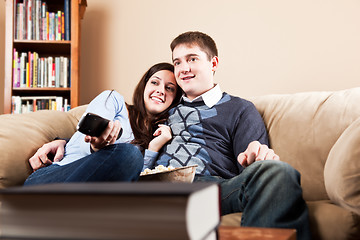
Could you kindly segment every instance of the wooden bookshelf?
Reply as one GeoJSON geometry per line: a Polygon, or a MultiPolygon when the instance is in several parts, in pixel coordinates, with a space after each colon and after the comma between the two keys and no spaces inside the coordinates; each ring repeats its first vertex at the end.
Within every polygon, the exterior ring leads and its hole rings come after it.
{"type": "MultiPolygon", "coordinates": [[[[5,0],[5,68],[4,91],[4,113],[12,113],[12,96],[60,96],[68,100],[71,109],[79,105],[80,67],[80,23],[83,18],[87,4],[87,0],[69,0],[70,14],[70,40],[20,40],[15,38],[16,6],[17,3],[23,3],[23,0],[5,0]],[[19,52],[36,52],[41,57],[53,57],[66,56],[70,61],[69,65],[70,87],[13,87],[13,60],[14,48],[19,52]]],[[[64,11],[64,0],[41,0],[48,5],[49,11],[64,11]]]]}

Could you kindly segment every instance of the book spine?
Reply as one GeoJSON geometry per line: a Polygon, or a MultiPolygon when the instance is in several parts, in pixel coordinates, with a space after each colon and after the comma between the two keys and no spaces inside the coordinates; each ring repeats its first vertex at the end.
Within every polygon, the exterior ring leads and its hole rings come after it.
{"type": "Polygon", "coordinates": [[[60,59],[59,57],[55,57],[55,87],[58,87],[56,88],[60,87],[60,59]]]}
{"type": "Polygon", "coordinates": [[[21,84],[20,79],[21,74],[20,67],[20,58],[18,54],[17,67],[17,83],[16,87],[20,87],[20,82],[21,84]]]}
{"type": "Polygon", "coordinates": [[[65,39],[64,30],[65,32],[64,28],[65,30],[64,23],[64,12],[62,12],[61,15],[61,40],[64,40],[65,39]]]}
{"type": "Polygon", "coordinates": [[[25,71],[26,67],[26,53],[21,53],[20,60],[20,87],[25,87],[26,85],[25,71]]]}
{"type": "Polygon", "coordinates": [[[50,40],[49,31],[50,33],[49,27],[50,23],[49,16],[49,12],[46,12],[46,40],[50,40]]]}
{"type": "Polygon", "coordinates": [[[35,38],[36,40],[40,40],[40,11],[41,3],[40,5],[41,1],[40,0],[36,0],[35,3],[35,9],[34,13],[35,17],[34,20],[35,18],[35,26],[34,24],[35,30],[34,28],[35,32],[35,38]]]}
{"type": "Polygon", "coordinates": [[[70,40],[70,5],[69,1],[71,0],[64,0],[64,14],[65,30],[65,40],[70,40]]]}
{"type": "Polygon", "coordinates": [[[32,1],[34,0],[28,0],[27,7],[27,40],[32,40],[32,1]]]}
{"type": "Polygon", "coordinates": [[[67,88],[68,86],[68,59],[66,56],[64,59],[64,68],[63,66],[64,73],[64,77],[63,75],[64,81],[64,88],[67,88]]]}
{"type": "Polygon", "coordinates": [[[62,21],[61,18],[62,20],[62,15],[61,11],[58,11],[57,14],[57,21],[58,19],[57,24],[58,22],[57,29],[57,40],[61,40],[61,29],[62,29],[61,25],[62,21]]]}
{"type": "Polygon", "coordinates": [[[13,50],[13,88],[16,88],[17,86],[17,68],[18,54],[15,48],[13,50]]]}
{"type": "Polygon", "coordinates": [[[34,87],[32,88],[37,87],[38,69],[38,64],[37,66],[38,60],[38,55],[35,51],[33,54],[34,58],[33,56],[33,82],[32,87],[34,87]]]}
{"type": "Polygon", "coordinates": [[[23,3],[23,40],[27,39],[27,8],[28,0],[24,0],[23,3]]]}
{"type": "Polygon", "coordinates": [[[16,4],[16,13],[14,21],[15,31],[15,39],[20,39],[20,33],[19,35],[20,25],[20,4],[18,4],[20,3],[16,4]]]}
{"type": "Polygon", "coordinates": [[[47,66],[48,78],[48,82],[47,86],[50,87],[52,87],[52,57],[48,57],[48,66],[47,64],[48,68],[47,66]]]}
{"type": "Polygon", "coordinates": [[[56,86],[56,82],[55,77],[56,76],[55,71],[55,64],[56,66],[55,61],[53,61],[52,66],[51,75],[52,77],[51,82],[51,86],[54,87],[56,86]]]}

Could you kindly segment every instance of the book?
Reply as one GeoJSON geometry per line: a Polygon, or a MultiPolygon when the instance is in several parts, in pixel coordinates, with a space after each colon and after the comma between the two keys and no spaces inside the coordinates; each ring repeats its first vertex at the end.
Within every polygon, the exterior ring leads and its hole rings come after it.
{"type": "Polygon", "coordinates": [[[71,0],[64,0],[64,25],[65,23],[64,30],[64,39],[66,40],[70,40],[70,3],[69,1],[71,0]]]}
{"type": "Polygon", "coordinates": [[[201,182],[196,183],[138,182],[132,183],[114,182],[110,183],[88,183],[50,184],[22,187],[14,187],[0,190],[1,204],[1,238],[56,239],[156,239],[216,239],[216,230],[220,221],[220,212],[219,189],[218,184],[201,182]]]}

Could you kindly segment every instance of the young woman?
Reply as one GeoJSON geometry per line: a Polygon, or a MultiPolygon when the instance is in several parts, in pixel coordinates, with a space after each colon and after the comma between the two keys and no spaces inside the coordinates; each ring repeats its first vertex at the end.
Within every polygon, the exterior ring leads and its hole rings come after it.
{"type": "Polygon", "coordinates": [[[63,140],[59,140],[48,143],[41,147],[29,161],[34,171],[25,181],[24,185],[29,185],[60,182],[84,182],[115,181],[136,181],[146,160],[154,157],[164,144],[171,139],[171,132],[169,127],[163,124],[167,120],[168,110],[178,103],[182,93],[175,80],[173,66],[168,63],[160,63],[151,67],[140,80],[134,92],[132,105],[126,104],[122,96],[115,91],[106,91],[100,94],[90,102],[85,113],[90,112],[111,120],[102,134],[98,137],[87,136],[77,131],[67,143],[63,140]],[[48,159],[48,153],[56,155],[53,160],[48,159]]]}

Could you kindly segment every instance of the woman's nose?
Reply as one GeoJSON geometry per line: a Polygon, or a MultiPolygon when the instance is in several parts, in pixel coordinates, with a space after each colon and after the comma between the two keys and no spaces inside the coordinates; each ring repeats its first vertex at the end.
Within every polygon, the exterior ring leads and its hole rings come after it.
{"type": "Polygon", "coordinates": [[[164,91],[165,92],[163,87],[161,87],[157,89],[156,92],[157,94],[164,95],[164,91]]]}

